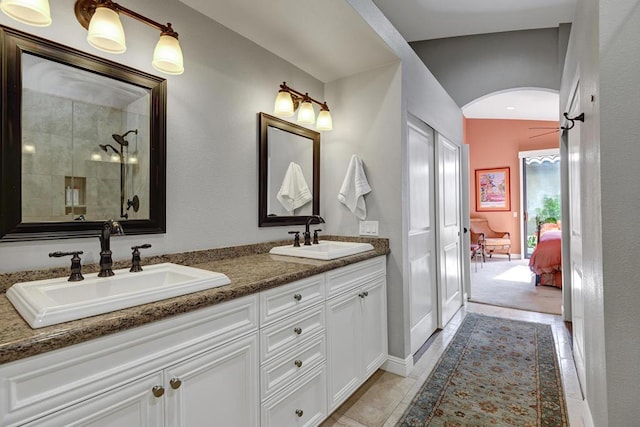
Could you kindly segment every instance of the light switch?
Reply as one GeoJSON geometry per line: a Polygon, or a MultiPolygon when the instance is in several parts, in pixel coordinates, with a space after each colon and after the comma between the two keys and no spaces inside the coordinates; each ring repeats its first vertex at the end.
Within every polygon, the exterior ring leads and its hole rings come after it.
{"type": "Polygon", "coordinates": [[[379,232],[379,221],[359,221],[359,234],[365,236],[378,236],[379,232]]]}

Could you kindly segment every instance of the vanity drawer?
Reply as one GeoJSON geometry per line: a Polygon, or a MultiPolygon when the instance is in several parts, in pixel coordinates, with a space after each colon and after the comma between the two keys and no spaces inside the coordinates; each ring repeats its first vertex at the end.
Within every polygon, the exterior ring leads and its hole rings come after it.
{"type": "Polygon", "coordinates": [[[325,361],[326,357],[326,346],[324,334],[319,334],[318,336],[306,343],[288,353],[284,354],[261,367],[261,396],[263,400],[268,398],[273,394],[303,375],[318,364],[325,361]]]}
{"type": "Polygon", "coordinates": [[[327,281],[327,298],[330,298],[341,293],[361,285],[369,280],[386,275],[386,256],[381,256],[372,259],[343,267],[326,273],[327,281]]]}
{"type": "Polygon", "coordinates": [[[289,315],[295,314],[308,307],[324,301],[325,297],[324,275],[317,275],[266,291],[260,293],[260,327],[276,321],[289,315]]]}
{"type": "Polygon", "coordinates": [[[324,362],[303,377],[291,387],[276,395],[262,405],[261,427],[303,426],[307,427],[319,425],[327,416],[326,371],[324,362]]]}
{"type": "Polygon", "coordinates": [[[284,319],[260,330],[260,360],[262,364],[276,355],[290,350],[297,345],[302,343],[318,332],[324,331],[325,327],[325,304],[308,309],[301,313],[284,319]]]}

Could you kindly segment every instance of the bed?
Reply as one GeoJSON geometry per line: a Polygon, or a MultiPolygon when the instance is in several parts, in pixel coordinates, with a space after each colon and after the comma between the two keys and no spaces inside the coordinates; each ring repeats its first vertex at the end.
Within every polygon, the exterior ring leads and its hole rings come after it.
{"type": "Polygon", "coordinates": [[[541,285],[553,286],[558,288],[562,288],[562,282],[561,235],[561,231],[557,225],[554,227],[540,227],[538,242],[529,261],[529,266],[531,270],[536,276],[536,286],[541,285]]]}

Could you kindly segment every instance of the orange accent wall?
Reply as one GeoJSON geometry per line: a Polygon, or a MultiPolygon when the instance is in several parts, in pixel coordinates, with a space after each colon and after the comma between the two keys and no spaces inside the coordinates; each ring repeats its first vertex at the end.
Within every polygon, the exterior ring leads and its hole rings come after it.
{"type": "Polygon", "coordinates": [[[464,142],[469,145],[470,189],[470,217],[488,218],[491,229],[510,232],[512,237],[512,254],[517,254],[521,252],[520,207],[520,173],[518,153],[522,151],[540,150],[559,147],[559,133],[553,133],[535,138],[529,137],[551,131],[542,129],[528,129],[532,127],[558,127],[559,123],[555,121],[541,121],[494,119],[464,119],[463,134],[464,142]],[[475,175],[475,169],[499,168],[500,167],[510,167],[510,185],[511,211],[493,212],[476,212],[475,175]],[[517,217],[512,216],[517,211],[517,217]]]}

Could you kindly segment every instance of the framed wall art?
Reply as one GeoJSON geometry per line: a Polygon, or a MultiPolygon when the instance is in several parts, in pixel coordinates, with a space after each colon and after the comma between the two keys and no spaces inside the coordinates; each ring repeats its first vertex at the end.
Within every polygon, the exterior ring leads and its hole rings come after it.
{"type": "Polygon", "coordinates": [[[480,212],[487,211],[510,211],[510,171],[509,167],[500,167],[502,168],[482,169],[475,169],[476,193],[476,211],[480,212]]]}

